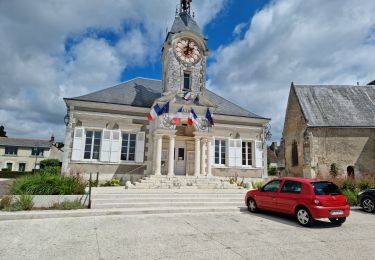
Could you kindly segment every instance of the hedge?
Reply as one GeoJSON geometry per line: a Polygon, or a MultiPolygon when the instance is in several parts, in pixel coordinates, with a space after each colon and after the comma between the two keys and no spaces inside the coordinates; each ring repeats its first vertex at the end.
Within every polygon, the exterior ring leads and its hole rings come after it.
{"type": "Polygon", "coordinates": [[[17,178],[28,175],[32,175],[34,173],[32,172],[27,172],[11,171],[0,171],[0,178],[8,178],[10,179],[17,178]]]}

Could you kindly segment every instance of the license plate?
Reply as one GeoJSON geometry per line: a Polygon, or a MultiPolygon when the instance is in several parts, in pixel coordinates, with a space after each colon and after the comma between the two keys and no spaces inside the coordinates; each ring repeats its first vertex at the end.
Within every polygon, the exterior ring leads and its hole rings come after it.
{"type": "Polygon", "coordinates": [[[331,210],[330,213],[332,215],[342,215],[343,214],[343,210],[331,210]]]}

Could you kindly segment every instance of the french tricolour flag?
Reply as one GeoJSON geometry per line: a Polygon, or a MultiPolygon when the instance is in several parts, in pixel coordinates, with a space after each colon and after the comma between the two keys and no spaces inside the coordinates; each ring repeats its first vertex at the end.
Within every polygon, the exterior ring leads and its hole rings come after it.
{"type": "Polygon", "coordinates": [[[161,109],[157,103],[155,106],[153,106],[148,116],[148,121],[151,121],[159,115],[160,115],[161,109]]]}
{"type": "Polygon", "coordinates": [[[172,124],[179,125],[181,122],[181,114],[183,111],[183,107],[182,107],[178,109],[176,115],[171,121],[172,124]]]}
{"type": "Polygon", "coordinates": [[[197,118],[198,119],[197,115],[193,109],[192,108],[188,119],[188,123],[189,125],[193,125],[194,123],[194,125],[198,124],[197,118]]]}
{"type": "Polygon", "coordinates": [[[206,113],[206,118],[212,127],[212,125],[214,125],[213,113],[211,113],[211,112],[208,107],[206,113]]]}

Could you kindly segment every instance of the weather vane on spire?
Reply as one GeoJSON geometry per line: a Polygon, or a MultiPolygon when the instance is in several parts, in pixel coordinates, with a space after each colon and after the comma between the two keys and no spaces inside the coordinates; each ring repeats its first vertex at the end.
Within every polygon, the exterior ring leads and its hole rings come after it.
{"type": "Polygon", "coordinates": [[[181,0],[180,11],[180,13],[186,13],[190,15],[191,9],[191,4],[192,0],[181,0]]]}

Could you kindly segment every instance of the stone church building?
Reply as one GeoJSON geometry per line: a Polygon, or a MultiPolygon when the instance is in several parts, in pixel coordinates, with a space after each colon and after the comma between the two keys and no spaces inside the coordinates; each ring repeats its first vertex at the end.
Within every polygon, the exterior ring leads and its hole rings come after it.
{"type": "Polygon", "coordinates": [[[163,44],[161,57],[162,71],[162,80],[142,78],[136,78],[112,87],[82,96],[64,99],[67,107],[65,150],[63,168],[64,173],[98,173],[108,178],[114,176],[136,180],[146,175],[189,176],[214,176],[225,177],[232,176],[260,178],[267,178],[267,158],[265,138],[265,127],[271,120],[255,114],[206,89],[206,61],[210,53],[208,42],[190,12],[190,1],[181,1],[181,7],[163,44]],[[154,111],[154,117],[148,118],[150,111],[154,111]]]}
{"type": "Polygon", "coordinates": [[[285,174],[289,176],[296,176],[312,178],[319,177],[328,177],[332,164],[336,164],[338,168],[338,174],[342,177],[375,177],[375,85],[355,86],[317,86],[297,85],[291,84],[283,133],[283,139],[285,163],[285,174]]]}

